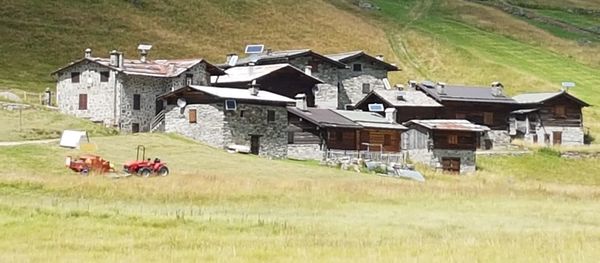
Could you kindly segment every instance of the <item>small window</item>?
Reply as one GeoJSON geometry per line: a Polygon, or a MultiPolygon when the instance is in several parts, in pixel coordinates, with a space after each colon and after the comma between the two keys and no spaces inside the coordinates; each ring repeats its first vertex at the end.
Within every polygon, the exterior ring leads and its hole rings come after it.
{"type": "Polygon", "coordinates": [[[392,139],[390,134],[385,134],[384,137],[384,146],[390,146],[392,143],[392,139]]]}
{"type": "Polygon", "coordinates": [[[139,123],[132,123],[132,133],[138,133],[140,132],[140,128],[139,123]]]}
{"type": "Polygon", "coordinates": [[[245,110],[241,110],[240,113],[240,117],[243,118],[244,118],[245,110]]]}
{"type": "Polygon", "coordinates": [[[356,72],[362,72],[362,64],[353,64],[352,67],[353,71],[356,72]]]}
{"type": "Polygon", "coordinates": [[[188,114],[189,123],[197,123],[197,110],[195,109],[189,109],[188,114]]]}
{"type": "Polygon", "coordinates": [[[141,106],[141,95],[139,94],[134,94],[133,97],[133,110],[140,110],[141,106]]]}
{"type": "Polygon", "coordinates": [[[88,108],[88,101],[87,94],[79,94],[79,102],[78,109],[81,110],[87,110],[88,108]]]}
{"type": "Polygon", "coordinates": [[[101,82],[108,82],[109,80],[109,75],[110,77],[109,71],[103,71],[101,72],[100,73],[101,78],[101,82]]]}
{"type": "Polygon", "coordinates": [[[458,143],[458,136],[456,135],[449,135],[448,138],[448,144],[453,145],[457,145],[458,143]]]}
{"type": "Polygon", "coordinates": [[[369,83],[363,83],[362,86],[362,92],[363,94],[367,94],[371,92],[371,88],[369,83]]]}
{"type": "Polygon", "coordinates": [[[232,99],[229,99],[225,101],[225,108],[226,110],[230,110],[232,111],[236,110],[236,101],[232,99]]]}
{"type": "Polygon", "coordinates": [[[494,121],[494,119],[493,112],[484,112],[484,124],[487,125],[493,125],[494,121]]]}
{"type": "Polygon", "coordinates": [[[79,83],[80,81],[80,72],[71,72],[71,82],[74,83],[79,83]]]}
{"type": "Polygon", "coordinates": [[[268,110],[267,113],[267,118],[268,122],[274,122],[275,120],[275,111],[271,110],[268,110]]]}
{"type": "Polygon", "coordinates": [[[288,144],[293,144],[294,142],[294,134],[296,133],[292,132],[288,132],[288,144]]]}
{"type": "Polygon", "coordinates": [[[566,117],[566,113],[565,106],[561,105],[557,106],[556,105],[554,109],[555,117],[561,118],[565,118],[566,117]]]}
{"type": "Polygon", "coordinates": [[[193,83],[193,74],[186,74],[186,85],[192,85],[193,83]]]}

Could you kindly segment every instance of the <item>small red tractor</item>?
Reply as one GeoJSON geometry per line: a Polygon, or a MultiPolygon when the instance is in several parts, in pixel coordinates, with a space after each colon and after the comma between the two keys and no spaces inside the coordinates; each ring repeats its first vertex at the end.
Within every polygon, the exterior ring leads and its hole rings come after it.
{"type": "Polygon", "coordinates": [[[126,162],[123,167],[124,172],[129,174],[133,174],[144,177],[148,177],[152,175],[162,176],[166,176],[169,174],[169,170],[165,163],[158,158],[156,158],[152,161],[150,158],[146,159],[145,156],[145,146],[139,144],[137,147],[136,161],[132,161],[126,162]]]}
{"type": "Polygon", "coordinates": [[[114,172],[114,168],[109,161],[105,160],[99,156],[90,154],[85,154],[73,159],[71,156],[66,157],[66,166],[72,170],[87,176],[91,172],[100,174],[108,172],[114,172]]]}

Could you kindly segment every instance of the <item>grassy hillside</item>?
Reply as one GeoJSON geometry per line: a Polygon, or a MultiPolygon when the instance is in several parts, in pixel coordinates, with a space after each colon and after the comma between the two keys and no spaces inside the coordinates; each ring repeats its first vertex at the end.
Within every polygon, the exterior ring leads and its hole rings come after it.
{"type": "Polygon", "coordinates": [[[507,166],[514,167],[540,161],[551,162],[555,160],[542,154],[523,157],[518,165],[511,159],[484,159],[481,164],[484,171],[476,176],[456,177],[425,172],[428,180],[425,184],[319,167],[301,162],[270,161],[249,156],[227,154],[178,137],[163,135],[132,135],[92,139],[103,156],[119,164],[134,157],[135,145],[144,142],[151,156],[159,156],[169,164],[173,174],[165,178],[131,178],[114,180],[99,176],[80,177],[63,167],[63,157],[79,153],[49,145],[33,145],[2,148],[0,156],[0,223],[2,236],[0,261],[156,261],[214,261],[243,262],[285,261],[292,262],[325,261],[357,262],[372,261],[471,261],[502,262],[520,260],[529,262],[566,261],[587,262],[598,258],[600,228],[598,178],[590,180],[586,173],[599,169],[600,162],[588,160],[560,164],[571,168],[570,181],[556,181],[553,177],[563,171],[555,171],[549,166],[541,170],[550,177],[527,176],[526,167],[503,174],[507,166]],[[577,170],[583,162],[590,170],[577,170]]]}

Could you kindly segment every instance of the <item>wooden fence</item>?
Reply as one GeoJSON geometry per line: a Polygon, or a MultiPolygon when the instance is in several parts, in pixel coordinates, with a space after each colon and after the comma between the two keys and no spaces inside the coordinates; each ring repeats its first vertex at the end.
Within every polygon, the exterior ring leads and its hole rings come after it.
{"type": "MultiPolygon", "coordinates": [[[[45,92],[31,92],[19,90],[0,90],[0,93],[4,92],[11,93],[17,96],[23,103],[43,105],[47,105],[47,102],[48,98],[45,92]]],[[[48,106],[56,106],[56,95],[53,91],[50,95],[51,99],[51,105],[48,106]]]]}
{"type": "Polygon", "coordinates": [[[343,158],[358,159],[369,160],[388,164],[393,163],[404,163],[406,159],[406,154],[403,152],[398,153],[396,152],[392,153],[375,151],[353,151],[333,150],[329,150],[325,152],[325,160],[339,160],[343,158]]]}

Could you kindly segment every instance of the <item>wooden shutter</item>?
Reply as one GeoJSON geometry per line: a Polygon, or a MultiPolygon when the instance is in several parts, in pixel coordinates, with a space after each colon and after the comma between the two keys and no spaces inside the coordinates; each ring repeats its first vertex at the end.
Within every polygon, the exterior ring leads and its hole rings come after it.
{"type": "Polygon", "coordinates": [[[494,119],[493,112],[484,112],[484,124],[487,125],[493,125],[494,123],[494,119]]]}
{"type": "Polygon", "coordinates": [[[459,144],[458,143],[458,136],[456,135],[448,135],[448,144],[455,145],[459,144]]]}
{"type": "Polygon", "coordinates": [[[563,118],[566,117],[566,113],[565,106],[559,105],[560,106],[555,106],[555,117],[563,118]]]}
{"type": "Polygon", "coordinates": [[[197,110],[195,109],[189,109],[188,113],[189,123],[197,123],[197,110]]]}
{"type": "Polygon", "coordinates": [[[79,110],[87,110],[87,106],[88,102],[87,98],[87,94],[79,94],[79,104],[78,106],[79,110]]]}

